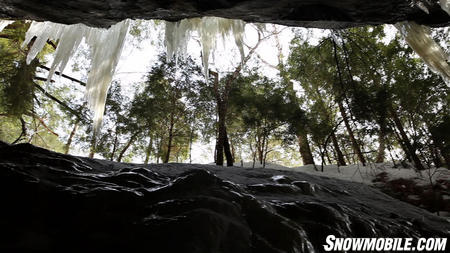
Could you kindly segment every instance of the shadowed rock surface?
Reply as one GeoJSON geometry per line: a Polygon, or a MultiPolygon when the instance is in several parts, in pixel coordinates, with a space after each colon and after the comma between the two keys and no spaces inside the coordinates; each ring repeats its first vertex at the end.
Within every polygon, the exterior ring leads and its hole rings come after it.
{"type": "Polygon", "coordinates": [[[426,211],[394,199],[365,185],[293,172],[262,169],[224,168],[206,165],[170,164],[148,166],[118,163],[59,154],[27,144],[10,145],[0,142],[0,188],[2,204],[0,215],[0,227],[2,234],[0,241],[0,252],[22,251],[47,252],[105,252],[109,251],[142,252],[304,252],[321,251],[327,235],[333,234],[339,237],[448,237],[450,229],[448,222],[426,211]]]}
{"type": "Polygon", "coordinates": [[[446,26],[450,24],[450,16],[442,10],[437,1],[422,1],[430,12],[427,14],[413,3],[420,0],[386,0],[378,1],[356,0],[343,0],[339,1],[331,0],[114,0],[110,1],[98,0],[48,0],[44,1],[28,0],[0,0],[0,18],[27,19],[43,21],[50,21],[69,24],[78,23],[84,23],[92,26],[107,27],[126,18],[159,19],[175,21],[185,18],[208,16],[216,16],[237,19],[242,19],[249,22],[267,22],[292,26],[297,26],[323,28],[340,28],[372,24],[396,23],[400,21],[411,20],[432,26],[446,26]]]}

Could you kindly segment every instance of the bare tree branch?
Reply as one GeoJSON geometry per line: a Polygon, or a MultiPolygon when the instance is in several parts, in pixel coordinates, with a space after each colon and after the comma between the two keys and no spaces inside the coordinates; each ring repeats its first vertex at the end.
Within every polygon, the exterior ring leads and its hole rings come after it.
{"type": "MultiPolygon", "coordinates": [[[[59,75],[67,79],[77,83],[83,86],[86,86],[86,83],[74,78],[67,75],[61,73],[57,71],[55,71],[55,74],[59,75]]],[[[46,66],[42,65],[37,66],[42,69],[44,69],[48,71],[50,71],[50,68],[46,66]]]]}
{"type": "Polygon", "coordinates": [[[80,120],[83,120],[83,118],[80,114],[65,103],[60,100],[49,93],[43,88],[39,85],[35,83],[34,82],[35,87],[39,90],[46,96],[52,100],[56,102],[66,109],[70,112],[80,120]]]}
{"type": "Polygon", "coordinates": [[[46,124],[42,118],[41,118],[36,114],[32,112],[28,112],[27,115],[33,117],[33,118],[38,120],[44,128],[45,128],[52,134],[56,136],[60,136],[58,134],[49,128],[47,124],[46,124]]]}

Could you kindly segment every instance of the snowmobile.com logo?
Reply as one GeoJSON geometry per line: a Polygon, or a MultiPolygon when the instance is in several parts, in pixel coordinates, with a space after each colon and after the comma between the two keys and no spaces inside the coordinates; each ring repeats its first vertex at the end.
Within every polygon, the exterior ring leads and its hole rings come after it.
{"type": "Polygon", "coordinates": [[[372,238],[337,238],[333,235],[328,235],[326,239],[326,244],[323,246],[325,251],[336,251],[340,252],[345,251],[371,251],[396,252],[394,251],[433,252],[445,251],[446,249],[447,238],[372,238]]]}

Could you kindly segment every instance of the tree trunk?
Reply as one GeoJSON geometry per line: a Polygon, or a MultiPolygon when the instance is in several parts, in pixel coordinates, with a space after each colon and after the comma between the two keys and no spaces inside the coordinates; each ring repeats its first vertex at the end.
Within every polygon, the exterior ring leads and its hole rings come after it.
{"type": "Polygon", "coordinates": [[[346,164],[345,159],[341,150],[338,143],[337,138],[334,132],[333,132],[331,136],[332,141],[334,148],[336,152],[337,158],[338,166],[346,166],[346,164]]]}
{"type": "Polygon", "coordinates": [[[409,153],[409,151],[405,145],[405,144],[400,135],[397,129],[394,122],[394,126],[393,131],[397,140],[405,154],[406,158],[409,162],[413,162],[413,161],[409,153]]]}
{"type": "Polygon", "coordinates": [[[216,147],[216,165],[221,166],[223,166],[224,158],[223,154],[224,150],[224,145],[226,133],[225,135],[225,123],[222,115],[222,108],[221,103],[218,103],[219,110],[218,129],[218,137],[216,147]]]}
{"type": "Polygon", "coordinates": [[[226,128],[224,121],[224,119],[223,121],[219,115],[219,134],[217,144],[217,146],[216,165],[222,166],[224,161],[224,153],[227,161],[227,166],[233,166],[233,157],[230,149],[230,145],[228,140],[226,128]]]}
{"type": "Polygon", "coordinates": [[[353,155],[350,155],[349,151],[348,149],[344,147],[343,152],[344,156],[349,163],[351,164],[355,164],[357,163],[356,160],[355,160],[353,155]]]}
{"type": "Polygon", "coordinates": [[[89,157],[90,158],[94,158],[96,146],[96,135],[94,132],[91,140],[90,150],[89,157]]]}
{"type": "MultiPolygon", "coordinates": [[[[222,91],[219,88],[219,78],[218,73],[213,71],[208,72],[215,77],[214,84],[214,90],[217,106],[219,116],[218,125],[218,139],[217,144],[216,165],[223,166],[223,158],[224,148],[226,148],[225,155],[231,154],[230,147],[226,133],[225,125],[229,94],[231,90],[233,81],[236,80],[239,75],[241,70],[246,63],[251,57],[262,41],[269,37],[261,37],[262,35],[258,30],[258,40],[255,46],[249,50],[247,56],[242,59],[241,64],[238,65],[230,77],[226,81],[222,91]]],[[[227,166],[233,166],[233,160],[231,155],[227,156],[227,166]],[[229,156],[230,160],[228,160],[229,156]]]]}
{"type": "Polygon", "coordinates": [[[339,110],[340,110],[345,125],[351,141],[354,151],[357,155],[359,160],[362,164],[364,166],[366,166],[366,160],[362,153],[362,152],[358,143],[351,128],[349,120],[344,107],[342,101],[338,101],[339,110]]]}
{"type": "Polygon", "coordinates": [[[125,153],[134,141],[134,139],[138,136],[139,132],[136,132],[136,133],[132,135],[127,143],[120,153],[117,161],[120,162],[121,162],[122,159],[125,153]]]}
{"type": "Polygon", "coordinates": [[[18,142],[22,140],[22,138],[26,138],[27,132],[26,123],[23,118],[22,116],[18,119],[20,119],[21,125],[21,133],[18,138],[14,141],[13,140],[12,144],[16,144],[18,142]]]}
{"type": "Polygon", "coordinates": [[[177,164],[179,162],[179,158],[180,152],[181,149],[177,149],[175,155],[175,160],[177,164]]]}
{"type": "MultiPolygon", "coordinates": [[[[227,159],[227,166],[233,166],[233,159],[231,153],[227,135],[225,121],[226,121],[228,94],[228,89],[226,88],[224,92],[226,94],[221,95],[219,91],[219,81],[218,74],[211,71],[211,74],[215,76],[214,87],[215,95],[217,104],[218,116],[218,137],[216,147],[216,165],[223,166],[224,158],[224,152],[227,159]]],[[[229,83],[226,87],[230,86],[229,83]]]]}
{"type": "Polygon", "coordinates": [[[314,164],[314,160],[312,154],[309,144],[308,140],[307,135],[306,133],[300,133],[298,136],[299,147],[299,151],[301,155],[303,163],[303,165],[314,164]]]}
{"type": "Polygon", "coordinates": [[[70,148],[73,138],[74,137],[78,127],[78,123],[77,121],[74,125],[74,126],[70,134],[67,142],[64,149],[64,154],[68,154],[70,149],[70,148]]]}
{"type": "Polygon", "coordinates": [[[379,138],[379,143],[376,160],[375,162],[378,163],[383,163],[385,158],[386,140],[386,124],[384,123],[380,125],[379,138]]]}
{"type": "Polygon", "coordinates": [[[249,145],[252,156],[252,168],[256,167],[255,166],[256,158],[256,152],[253,147],[252,143],[250,141],[249,145]]]}
{"type": "Polygon", "coordinates": [[[268,143],[266,143],[264,153],[263,164],[263,168],[265,168],[267,160],[267,158],[268,154],[273,150],[269,150],[269,146],[268,143]]]}
{"type": "Polygon", "coordinates": [[[332,162],[330,158],[328,150],[326,148],[324,149],[325,155],[329,164],[332,164],[332,162]]]}
{"type": "Polygon", "coordinates": [[[217,166],[217,157],[218,143],[218,137],[216,134],[216,142],[214,152],[214,162],[217,166]]]}
{"type": "MultiPolygon", "coordinates": [[[[346,164],[345,159],[341,150],[339,146],[335,132],[335,128],[331,134],[331,137],[334,149],[336,153],[336,157],[338,165],[339,166],[346,166],[346,164]]],[[[318,101],[321,106],[321,111],[326,121],[330,121],[330,117],[329,112],[328,112],[323,100],[322,99],[321,94],[318,87],[316,87],[315,91],[317,95],[318,101]]]]}
{"type": "Polygon", "coordinates": [[[233,156],[231,152],[230,146],[227,134],[226,127],[225,128],[225,135],[224,146],[224,151],[227,162],[227,166],[229,167],[233,166],[234,160],[233,156]]]}
{"type": "Polygon", "coordinates": [[[439,152],[436,153],[440,153],[443,158],[445,162],[445,166],[448,168],[450,168],[450,148],[445,149],[445,148],[442,142],[438,141],[432,133],[431,134],[431,138],[435,147],[436,148],[437,148],[439,152]]]}
{"type": "Polygon", "coordinates": [[[397,128],[400,134],[400,136],[407,151],[413,162],[418,170],[423,170],[425,169],[416,153],[416,151],[409,141],[409,139],[405,131],[396,111],[392,108],[390,108],[391,110],[392,117],[397,128]]]}
{"type": "MultiPolygon", "coordinates": [[[[33,117],[31,122],[33,123],[34,127],[33,131],[29,138],[27,142],[30,143],[32,143],[32,141],[35,135],[37,135],[38,129],[37,131],[38,125],[36,122],[36,118],[34,117],[33,117]]],[[[31,126],[31,123],[30,124],[31,126]]]]}
{"type": "Polygon", "coordinates": [[[231,138],[229,139],[228,140],[230,144],[231,155],[233,163],[237,162],[236,161],[235,147],[234,147],[232,139],[231,138]]]}
{"type": "MultiPolygon", "coordinates": [[[[261,161],[260,161],[264,168],[264,163],[263,165],[265,158],[264,160],[264,156],[267,144],[267,136],[264,134],[263,135],[262,141],[261,152],[261,161]]],[[[263,134],[264,132],[264,131],[263,129],[263,134]]]]}
{"type": "Polygon", "coordinates": [[[149,143],[146,150],[146,154],[144,164],[148,164],[149,160],[150,160],[150,156],[153,143],[152,136],[150,133],[149,138],[149,143]]]}
{"type": "Polygon", "coordinates": [[[159,164],[160,160],[161,156],[160,158],[162,151],[162,145],[164,137],[163,134],[160,136],[158,136],[157,152],[157,159],[156,163],[159,164]]]}
{"type": "Polygon", "coordinates": [[[163,163],[168,163],[170,158],[171,149],[173,140],[173,135],[174,121],[174,117],[172,113],[170,120],[169,133],[168,139],[168,143],[166,155],[164,160],[163,163]]]}
{"type": "Polygon", "coordinates": [[[189,163],[192,163],[192,149],[193,135],[194,133],[193,124],[191,124],[190,134],[189,141],[189,163]]]}
{"type": "MultiPolygon", "coordinates": [[[[351,128],[349,120],[347,114],[343,105],[342,98],[338,98],[337,100],[339,108],[340,111],[345,125],[348,133],[355,153],[357,154],[358,158],[364,167],[366,164],[366,160],[362,153],[361,149],[357,141],[351,128]]],[[[344,82],[343,81],[341,70],[339,62],[336,43],[334,39],[332,39],[334,51],[334,56],[338,73],[339,80],[341,87],[341,95],[345,94],[344,82]]]]}
{"type": "Polygon", "coordinates": [[[116,130],[114,140],[113,147],[110,159],[112,161],[114,160],[115,152],[116,154],[118,144],[118,140],[117,129],[116,130]]]}
{"type": "Polygon", "coordinates": [[[264,139],[264,136],[259,136],[257,137],[256,146],[258,154],[258,159],[261,165],[263,161],[264,139]]]}

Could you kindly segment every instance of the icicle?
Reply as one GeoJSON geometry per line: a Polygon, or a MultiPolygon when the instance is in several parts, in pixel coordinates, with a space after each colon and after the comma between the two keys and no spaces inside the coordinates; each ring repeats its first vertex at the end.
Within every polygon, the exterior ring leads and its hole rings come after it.
{"type": "Polygon", "coordinates": [[[170,22],[166,22],[166,35],[165,33],[167,53],[169,58],[176,57],[184,57],[186,53],[186,49],[188,41],[192,33],[195,32],[199,35],[202,49],[202,59],[204,70],[204,74],[208,79],[209,63],[210,54],[214,53],[217,42],[217,38],[219,35],[223,39],[231,34],[233,37],[243,60],[244,55],[243,42],[243,35],[245,27],[245,23],[240,20],[234,20],[215,17],[205,17],[199,18],[185,19],[175,23],[170,22]]]}
{"type": "Polygon", "coordinates": [[[431,32],[429,28],[425,26],[416,24],[415,22],[400,22],[395,25],[410,46],[425,62],[429,66],[431,70],[441,75],[444,81],[450,86],[450,66],[446,61],[447,57],[446,54],[438,44],[433,40],[431,36],[431,32]]]}
{"type": "Polygon", "coordinates": [[[245,23],[243,22],[233,22],[232,25],[232,33],[234,37],[236,45],[237,45],[240,53],[241,59],[242,62],[244,59],[244,48],[243,35],[245,31],[245,23]]]}
{"type": "Polygon", "coordinates": [[[442,9],[448,13],[450,16],[450,0],[440,0],[440,4],[442,9]]]}
{"type": "Polygon", "coordinates": [[[29,44],[32,39],[36,36],[36,39],[33,44],[28,53],[27,58],[27,64],[30,64],[31,62],[44,47],[49,39],[54,40],[58,40],[61,33],[65,25],[48,22],[33,22],[30,27],[26,34],[25,39],[22,45],[22,47],[29,44]]]}
{"type": "Polygon", "coordinates": [[[59,72],[62,73],[71,57],[74,55],[83,38],[86,30],[90,28],[80,24],[76,24],[78,25],[65,26],[61,35],[58,45],[56,49],[55,54],[47,79],[48,82],[50,82],[55,71],[59,66],[59,72]]]}
{"type": "Polygon", "coordinates": [[[52,76],[58,67],[61,73],[62,73],[68,62],[78,48],[84,38],[91,50],[91,69],[89,73],[86,88],[86,97],[88,101],[89,108],[94,112],[94,132],[98,132],[102,122],[107,92],[116,68],[124,44],[125,38],[130,22],[126,20],[114,25],[110,29],[92,28],[82,24],[70,25],[66,25],[47,22],[33,22],[27,32],[22,46],[27,45],[35,36],[36,38],[27,56],[27,63],[29,64],[43,48],[49,39],[59,42],[52,65],[49,72],[48,80],[51,80],[52,76]]]}
{"type": "Polygon", "coordinates": [[[175,27],[177,24],[173,22],[166,22],[165,27],[165,44],[168,58],[173,58],[175,53],[175,46],[174,44],[176,40],[175,39],[176,34],[175,33],[176,27],[175,27]]]}
{"type": "Polygon", "coordinates": [[[0,32],[6,27],[10,24],[14,22],[15,21],[5,20],[0,20],[0,32]]]}
{"type": "Polygon", "coordinates": [[[107,92],[108,90],[122,51],[129,25],[129,21],[124,21],[113,26],[108,30],[90,29],[90,31],[86,37],[87,44],[92,48],[91,57],[91,70],[89,73],[86,88],[86,95],[90,109],[94,112],[94,130],[96,133],[100,129],[103,117],[105,107],[107,92]]]}
{"type": "Polygon", "coordinates": [[[423,2],[419,1],[415,3],[416,6],[423,11],[428,14],[429,14],[429,11],[427,7],[423,2]]]}

